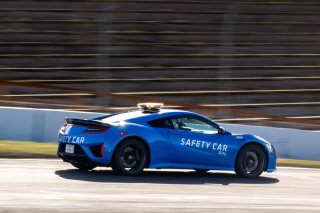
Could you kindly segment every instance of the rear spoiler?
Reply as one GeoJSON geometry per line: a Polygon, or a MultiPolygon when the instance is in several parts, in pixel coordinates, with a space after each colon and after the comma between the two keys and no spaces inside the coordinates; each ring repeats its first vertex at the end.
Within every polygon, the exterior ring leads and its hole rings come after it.
{"type": "Polygon", "coordinates": [[[66,116],[65,120],[67,124],[83,125],[86,126],[100,126],[111,127],[111,125],[97,121],[83,119],[67,118],[66,116]]]}

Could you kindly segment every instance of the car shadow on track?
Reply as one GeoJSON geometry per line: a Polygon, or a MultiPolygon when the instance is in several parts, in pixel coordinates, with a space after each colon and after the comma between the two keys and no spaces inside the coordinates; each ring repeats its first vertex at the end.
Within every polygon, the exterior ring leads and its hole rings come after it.
{"type": "Polygon", "coordinates": [[[207,173],[201,174],[197,173],[193,171],[161,171],[149,170],[145,171],[139,176],[121,176],[116,174],[111,170],[101,170],[83,171],[75,169],[70,169],[66,170],[58,170],[54,173],[63,178],[67,179],[85,181],[92,182],[133,183],[144,183],[167,184],[216,184],[227,185],[235,183],[240,184],[273,184],[279,182],[278,178],[266,177],[262,176],[256,179],[251,179],[241,178],[236,175],[232,173],[224,173],[211,171],[207,173]]]}

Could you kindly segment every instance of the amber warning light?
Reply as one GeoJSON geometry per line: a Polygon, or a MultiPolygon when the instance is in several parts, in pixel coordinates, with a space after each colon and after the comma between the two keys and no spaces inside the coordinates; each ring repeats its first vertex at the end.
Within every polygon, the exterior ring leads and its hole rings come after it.
{"type": "Polygon", "coordinates": [[[165,105],[162,103],[138,103],[137,106],[138,108],[143,110],[145,112],[157,112],[165,105]]]}

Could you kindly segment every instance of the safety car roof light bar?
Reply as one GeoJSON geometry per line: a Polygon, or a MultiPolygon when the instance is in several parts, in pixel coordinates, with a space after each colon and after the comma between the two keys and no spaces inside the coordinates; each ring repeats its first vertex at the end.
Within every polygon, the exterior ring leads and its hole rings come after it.
{"type": "Polygon", "coordinates": [[[155,113],[160,111],[160,109],[165,105],[162,103],[138,103],[137,106],[140,109],[144,112],[147,113],[155,113]]]}

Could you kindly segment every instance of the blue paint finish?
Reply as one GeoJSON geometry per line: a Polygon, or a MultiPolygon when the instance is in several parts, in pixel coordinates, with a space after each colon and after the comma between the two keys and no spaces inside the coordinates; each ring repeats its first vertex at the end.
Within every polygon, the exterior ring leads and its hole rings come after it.
{"type": "Polygon", "coordinates": [[[65,130],[60,130],[58,140],[60,142],[58,150],[58,156],[62,157],[61,153],[65,154],[65,150],[61,150],[61,143],[73,144],[80,146],[90,161],[99,165],[109,166],[111,162],[114,151],[115,152],[117,145],[128,138],[133,137],[139,138],[146,143],[150,152],[150,168],[181,168],[194,169],[217,170],[234,170],[234,165],[238,151],[248,143],[257,143],[263,146],[268,156],[268,164],[267,171],[271,172],[276,170],[276,154],[270,143],[263,139],[257,136],[248,134],[242,135],[235,135],[228,132],[218,132],[220,126],[213,121],[201,115],[191,112],[176,110],[163,110],[156,113],[145,113],[139,110],[110,116],[93,119],[95,126],[97,122],[108,126],[108,130],[103,132],[89,133],[84,132],[90,125],[90,120],[88,120],[88,126],[84,125],[80,125],[68,124],[65,130]],[[167,118],[171,120],[177,116],[193,116],[202,120],[218,130],[215,132],[186,131],[181,129],[152,127],[147,122],[162,118],[167,118]],[[95,156],[89,148],[100,145],[104,143],[104,156],[100,157],[95,156]]]}

